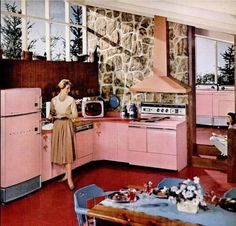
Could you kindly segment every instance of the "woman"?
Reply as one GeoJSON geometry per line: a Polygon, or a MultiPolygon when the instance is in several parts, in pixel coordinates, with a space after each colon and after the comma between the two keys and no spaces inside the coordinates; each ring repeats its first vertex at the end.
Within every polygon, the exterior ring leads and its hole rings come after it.
{"type": "MultiPolygon", "coordinates": [[[[227,137],[226,135],[218,135],[214,133],[212,133],[212,136],[210,138],[211,141],[215,146],[221,153],[221,155],[226,156],[227,156],[228,152],[227,137]]],[[[230,112],[227,115],[227,122],[228,128],[236,128],[236,115],[234,113],[230,112]]]]}
{"type": "Polygon", "coordinates": [[[71,119],[77,118],[78,114],[76,106],[75,101],[72,97],[68,95],[72,84],[69,80],[64,79],[59,82],[58,86],[60,89],[60,93],[51,100],[51,106],[49,118],[54,121],[52,141],[52,150],[51,157],[52,163],[53,163],[65,166],[65,175],[60,181],[67,181],[69,187],[72,191],[75,187],[72,179],[72,163],[75,159],[74,131],[72,121],[71,119]]]}

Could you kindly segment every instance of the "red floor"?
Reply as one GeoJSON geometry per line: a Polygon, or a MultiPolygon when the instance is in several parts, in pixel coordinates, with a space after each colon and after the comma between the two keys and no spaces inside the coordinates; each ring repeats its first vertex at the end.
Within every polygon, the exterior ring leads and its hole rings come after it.
{"type": "MultiPolygon", "coordinates": [[[[100,186],[105,190],[115,190],[130,184],[141,185],[148,180],[151,180],[155,184],[164,177],[194,178],[192,176],[198,176],[205,191],[207,192],[213,190],[218,194],[221,195],[231,187],[236,187],[236,184],[231,184],[227,183],[227,177],[225,173],[218,171],[188,167],[178,173],[178,172],[157,169],[132,166],[125,164],[110,162],[100,162],[86,165],[82,167],[74,173],[74,180],[77,188],[78,188],[91,183],[95,183],[100,186]]],[[[1,206],[1,226],[76,226],[77,224],[76,218],[73,207],[73,192],[69,190],[65,182],[59,183],[55,180],[44,184],[40,190],[28,196],[1,206]]]]}
{"type": "Polygon", "coordinates": [[[222,134],[226,135],[227,133],[227,128],[210,127],[202,126],[197,126],[196,131],[196,142],[197,144],[212,145],[211,140],[210,142],[210,137],[211,137],[213,132],[217,134],[222,134]]]}

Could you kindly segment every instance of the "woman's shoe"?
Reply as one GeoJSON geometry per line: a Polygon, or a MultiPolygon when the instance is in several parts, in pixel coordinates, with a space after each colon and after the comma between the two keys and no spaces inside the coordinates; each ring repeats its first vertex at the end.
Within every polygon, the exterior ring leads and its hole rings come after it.
{"type": "Polygon", "coordinates": [[[71,191],[75,189],[75,185],[73,183],[71,184],[68,183],[69,188],[71,191]]]}

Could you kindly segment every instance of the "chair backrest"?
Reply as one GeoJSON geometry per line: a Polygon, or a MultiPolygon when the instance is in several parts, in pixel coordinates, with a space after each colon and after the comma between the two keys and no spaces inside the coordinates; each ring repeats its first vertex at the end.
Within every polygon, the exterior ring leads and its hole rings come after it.
{"type": "Polygon", "coordinates": [[[75,205],[76,203],[79,207],[86,208],[87,208],[87,200],[100,196],[103,196],[104,194],[104,193],[103,189],[94,184],[92,184],[87,186],[86,186],[79,189],[74,193],[74,197],[75,205]]]}
{"type": "Polygon", "coordinates": [[[230,189],[226,192],[224,193],[224,197],[227,198],[236,198],[236,188],[232,188],[230,189]]]}
{"type": "Polygon", "coordinates": [[[163,178],[157,185],[158,188],[162,188],[166,187],[169,188],[173,186],[177,186],[186,179],[174,178],[163,178]]]}
{"type": "Polygon", "coordinates": [[[104,192],[103,189],[94,184],[92,184],[87,186],[86,186],[79,189],[74,193],[74,208],[78,222],[79,226],[83,226],[86,221],[86,225],[89,225],[87,215],[86,217],[87,207],[87,202],[88,200],[92,200],[95,206],[96,202],[95,198],[100,196],[104,196],[104,192]]]}
{"type": "MultiPolygon", "coordinates": [[[[162,188],[166,187],[169,188],[173,186],[177,186],[181,183],[187,179],[173,178],[164,178],[157,184],[157,188],[162,188]]],[[[205,194],[203,187],[201,187],[202,194],[205,194]]],[[[193,184],[193,181],[192,182],[193,184]]]]}

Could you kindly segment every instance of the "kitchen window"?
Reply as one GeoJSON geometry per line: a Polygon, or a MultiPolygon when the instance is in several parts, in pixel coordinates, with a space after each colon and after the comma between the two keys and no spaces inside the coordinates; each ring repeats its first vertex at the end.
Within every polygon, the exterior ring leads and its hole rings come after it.
{"type": "Polygon", "coordinates": [[[3,57],[13,59],[20,59],[22,51],[33,51],[33,57],[45,57],[49,60],[62,60],[71,61],[74,54],[76,56],[87,53],[87,38],[86,15],[86,7],[77,4],[71,3],[66,0],[39,0],[35,1],[29,0],[3,0],[1,3],[1,47],[4,52],[3,57]]]}
{"type": "Polygon", "coordinates": [[[196,36],[196,84],[208,85],[215,84],[221,85],[234,86],[234,47],[232,43],[213,39],[208,38],[204,37],[196,36]]]}

